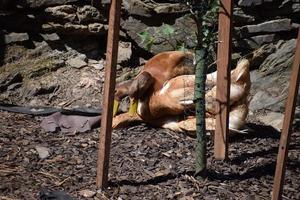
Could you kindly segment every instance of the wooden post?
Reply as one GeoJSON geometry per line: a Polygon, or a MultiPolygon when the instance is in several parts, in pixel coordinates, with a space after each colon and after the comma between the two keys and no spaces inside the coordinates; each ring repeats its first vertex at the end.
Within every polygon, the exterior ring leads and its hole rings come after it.
{"type": "Polygon", "coordinates": [[[299,79],[300,51],[300,29],[298,33],[298,38],[295,56],[294,61],[292,66],[291,77],[287,100],[286,105],[284,118],[282,130],[279,147],[276,168],[273,189],[272,200],[278,200],[282,199],[283,186],[284,182],[285,170],[286,163],[288,151],[292,125],[294,117],[296,101],[297,101],[299,83],[299,79]]]}
{"type": "Polygon", "coordinates": [[[216,159],[226,159],[228,155],[228,148],[227,139],[228,131],[229,105],[230,83],[230,76],[231,54],[232,32],[233,0],[220,0],[219,27],[219,35],[217,66],[217,92],[216,97],[217,101],[216,104],[218,112],[216,116],[216,124],[214,140],[214,155],[216,159]]]}
{"type": "Polygon", "coordinates": [[[114,96],[116,73],[117,58],[118,50],[119,34],[120,18],[121,4],[121,0],[112,0],[111,3],[109,19],[109,26],[107,42],[106,64],[105,71],[104,93],[103,102],[103,107],[101,119],[101,126],[99,142],[99,147],[97,169],[97,174],[96,183],[97,187],[103,188],[107,187],[108,177],[109,159],[111,140],[112,124],[113,108],[114,96]]]}

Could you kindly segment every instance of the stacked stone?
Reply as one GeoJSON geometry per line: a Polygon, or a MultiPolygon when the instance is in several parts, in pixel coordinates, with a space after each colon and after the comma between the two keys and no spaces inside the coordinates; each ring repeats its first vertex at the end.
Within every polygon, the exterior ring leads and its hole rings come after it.
{"type": "Polygon", "coordinates": [[[76,0],[45,0],[35,1],[31,0],[17,1],[19,0],[12,1],[0,0],[0,21],[2,34],[5,34],[4,41],[7,44],[17,42],[23,42],[29,39],[28,35],[33,34],[38,34],[45,35],[50,40],[56,40],[57,36],[51,35],[54,37],[49,38],[49,34],[53,33],[67,35],[80,35],[84,36],[95,35],[105,35],[107,32],[107,19],[104,17],[103,12],[86,2],[83,4],[79,4],[80,1],[76,0]]]}
{"type": "MultiPolygon", "coordinates": [[[[106,35],[107,31],[107,17],[109,4],[110,0],[102,0],[102,5],[95,5],[101,1],[57,0],[41,0],[37,1],[31,0],[0,0],[0,23],[5,33],[15,32],[22,33],[21,35],[7,35],[7,43],[15,42],[15,40],[29,40],[27,33],[55,33],[67,35],[106,35]]],[[[168,50],[172,50],[179,44],[185,44],[187,48],[191,48],[195,47],[196,41],[196,25],[189,16],[189,8],[178,0],[123,0],[121,25],[122,27],[122,35],[133,42],[142,49],[147,49],[145,44],[139,34],[144,31],[148,32],[155,40],[150,51],[155,54],[168,50]],[[174,30],[172,36],[163,34],[163,28],[164,24],[168,24],[172,26],[174,30]]],[[[282,39],[290,39],[296,37],[296,32],[300,25],[300,0],[236,0],[234,8],[234,46],[236,51],[245,52],[255,49],[266,43],[272,43],[282,39]]]]}
{"type": "Polygon", "coordinates": [[[236,48],[243,49],[256,49],[262,45],[268,43],[272,43],[277,41],[281,39],[288,39],[295,38],[297,31],[300,26],[300,0],[286,0],[282,1],[274,0],[240,0],[236,2],[234,11],[235,29],[234,27],[235,38],[234,43],[236,48]]]}

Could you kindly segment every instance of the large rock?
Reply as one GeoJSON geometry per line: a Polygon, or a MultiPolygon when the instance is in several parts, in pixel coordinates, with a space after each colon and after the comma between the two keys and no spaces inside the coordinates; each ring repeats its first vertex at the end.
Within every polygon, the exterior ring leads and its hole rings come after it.
{"type": "Polygon", "coordinates": [[[95,7],[88,5],[84,5],[86,6],[80,7],[78,8],[77,12],[77,16],[79,20],[79,23],[83,23],[100,22],[98,21],[103,20],[103,16],[101,16],[99,11],[95,7]]]}
{"type": "Polygon", "coordinates": [[[265,115],[261,116],[258,117],[259,120],[265,124],[271,126],[277,130],[277,131],[281,131],[283,122],[283,117],[285,116],[281,113],[275,112],[270,112],[265,115]]]}
{"type": "Polygon", "coordinates": [[[263,44],[275,42],[278,38],[276,34],[270,34],[268,35],[262,35],[251,37],[250,40],[254,41],[259,47],[263,45],[263,44]]]}
{"type": "Polygon", "coordinates": [[[166,25],[164,24],[160,26],[148,26],[143,23],[139,20],[132,17],[130,17],[126,20],[122,22],[122,26],[124,30],[126,30],[128,35],[141,47],[155,54],[159,53],[163,51],[174,50],[178,48],[180,44],[185,44],[187,48],[191,48],[195,47],[196,43],[196,25],[193,19],[187,16],[183,16],[185,17],[178,18],[173,25],[166,25]],[[142,33],[142,31],[147,39],[143,41],[142,37],[138,35],[142,33]],[[171,27],[172,34],[168,34],[166,30],[171,27]]]}
{"type": "Polygon", "coordinates": [[[81,68],[87,66],[87,61],[86,63],[87,59],[86,56],[82,55],[83,56],[79,56],[72,58],[68,59],[66,63],[70,66],[76,68],[80,69],[81,68]]]}
{"type": "Polygon", "coordinates": [[[108,26],[98,23],[96,23],[85,25],[70,23],[69,22],[64,24],[57,23],[53,22],[49,22],[47,23],[42,25],[42,30],[46,32],[56,32],[61,34],[70,35],[103,35],[107,33],[108,26]]]}
{"type": "Polygon", "coordinates": [[[100,13],[95,7],[88,5],[82,6],[84,7],[80,7],[73,5],[63,5],[61,6],[49,7],[44,10],[48,14],[47,21],[41,26],[43,31],[48,32],[55,32],[63,34],[82,35],[102,35],[107,33],[107,25],[98,22],[104,19],[100,13]]]}
{"type": "MultiPolygon", "coordinates": [[[[261,35],[250,37],[251,38],[244,39],[241,41],[240,41],[243,45],[242,49],[243,48],[247,48],[253,50],[257,49],[262,46],[262,45],[271,43],[277,41],[279,39],[278,35],[274,34],[271,34],[267,35],[261,35]]],[[[237,47],[239,45],[235,40],[234,42],[237,47]]],[[[239,48],[241,48],[240,46],[239,48]]]]}
{"type": "Polygon", "coordinates": [[[44,10],[39,10],[34,13],[36,14],[29,14],[25,12],[16,12],[14,11],[3,14],[0,13],[0,23],[4,30],[15,32],[28,32],[32,33],[49,32],[53,33],[54,32],[66,34],[74,34],[93,35],[97,35],[106,34],[107,25],[98,22],[104,19],[97,9],[91,6],[86,6],[80,7],[73,5],[59,5],[61,6],[48,7],[44,10]]]}
{"type": "Polygon", "coordinates": [[[266,44],[262,46],[258,49],[253,52],[253,56],[251,62],[251,69],[258,69],[264,61],[268,56],[276,51],[276,49],[275,45],[271,43],[272,44],[266,44]]]}
{"type": "Polygon", "coordinates": [[[132,0],[124,0],[123,3],[125,9],[129,14],[133,15],[137,15],[145,17],[151,17],[158,14],[163,14],[182,13],[188,11],[188,7],[184,4],[180,3],[157,3],[153,1],[132,0]]]}
{"type": "Polygon", "coordinates": [[[165,4],[159,4],[154,7],[154,10],[156,14],[164,14],[179,13],[188,11],[189,8],[184,4],[180,3],[173,4],[167,3],[163,3],[165,4]]]}
{"type": "Polygon", "coordinates": [[[255,21],[255,17],[251,15],[244,13],[244,11],[240,8],[236,7],[235,9],[234,7],[234,13],[233,11],[234,18],[233,16],[234,22],[235,25],[241,24],[252,23],[255,21]]]}
{"type": "Polygon", "coordinates": [[[274,2],[277,0],[239,0],[238,3],[239,6],[246,7],[260,6],[261,5],[264,3],[269,2],[274,2]]]}
{"type": "Polygon", "coordinates": [[[4,35],[4,44],[16,43],[28,41],[29,39],[29,35],[26,33],[11,33],[4,35]]]}
{"type": "Polygon", "coordinates": [[[45,11],[48,15],[49,20],[53,20],[57,22],[76,22],[80,24],[86,24],[91,23],[98,22],[103,19],[103,17],[100,13],[95,7],[88,5],[86,5],[82,7],[78,7],[74,5],[60,5],[62,6],[49,7],[45,9],[45,11]]]}
{"type": "Polygon", "coordinates": [[[60,33],[64,32],[64,25],[62,24],[57,23],[53,22],[50,22],[43,24],[41,28],[42,28],[43,32],[55,32],[60,33]]]}
{"type": "Polygon", "coordinates": [[[275,45],[276,49],[274,53],[267,57],[260,67],[260,71],[264,73],[265,74],[270,74],[279,73],[286,70],[288,68],[290,68],[291,64],[292,64],[295,53],[296,43],[296,39],[291,39],[293,40],[285,41],[287,42],[281,40],[275,45]]]}
{"type": "Polygon", "coordinates": [[[60,5],[62,6],[49,7],[45,9],[45,11],[49,16],[55,20],[64,21],[74,22],[76,19],[76,15],[77,7],[73,5],[60,5]]]}
{"type": "MultiPolygon", "coordinates": [[[[273,33],[285,31],[289,31],[293,28],[291,24],[291,19],[287,19],[287,18],[285,19],[281,19],[269,21],[264,22],[260,24],[243,26],[244,27],[239,28],[240,33],[239,33],[241,38],[245,38],[255,34],[262,33],[273,33]]],[[[238,29],[235,30],[238,31],[238,29]]]]}
{"type": "Polygon", "coordinates": [[[138,15],[147,17],[151,17],[151,8],[149,8],[149,6],[140,0],[124,0],[123,3],[123,5],[125,9],[129,14],[134,15],[138,15]]]}
{"type": "Polygon", "coordinates": [[[284,110],[286,101],[290,78],[290,67],[292,63],[295,52],[296,39],[294,39],[287,41],[279,41],[275,46],[274,52],[267,56],[261,65],[259,69],[251,72],[251,80],[252,84],[251,89],[251,94],[252,98],[249,106],[250,110],[254,112],[259,110],[266,109],[270,111],[278,112],[282,113],[284,110]]]}
{"type": "MultiPolygon", "coordinates": [[[[290,71],[283,72],[275,74],[270,74],[266,76],[263,75],[258,71],[255,72],[260,74],[257,79],[250,78],[252,79],[251,94],[252,98],[250,102],[249,109],[253,112],[257,111],[264,110],[283,113],[285,109],[287,94],[289,85],[290,77],[290,71]]],[[[252,72],[251,75],[252,77],[254,72],[252,72]]]]}
{"type": "Polygon", "coordinates": [[[53,41],[51,42],[56,41],[60,40],[60,38],[58,34],[56,33],[53,33],[49,34],[40,34],[42,38],[46,41],[53,41]]]}
{"type": "Polygon", "coordinates": [[[284,9],[287,11],[291,11],[289,12],[292,13],[299,12],[300,10],[300,1],[296,0],[287,0],[283,1],[281,5],[280,4],[279,8],[284,9]]]}
{"type": "Polygon", "coordinates": [[[138,43],[142,42],[141,41],[140,36],[139,38],[138,33],[142,31],[147,28],[146,24],[145,24],[140,20],[136,19],[132,17],[129,17],[129,18],[123,21],[121,21],[121,27],[126,31],[129,36],[129,37],[138,43]]]}
{"type": "Polygon", "coordinates": [[[88,29],[89,33],[93,34],[102,35],[106,34],[108,29],[108,25],[106,25],[99,23],[93,23],[88,25],[88,29]]]}
{"type": "Polygon", "coordinates": [[[82,7],[74,5],[61,5],[59,6],[48,7],[43,10],[38,10],[33,13],[35,14],[30,14],[31,11],[25,12],[18,12],[12,11],[8,12],[0,13],[0,23],[3,29],[8,31],[17,32],[28,32],[32,33],[49,32],[53,33],[54,32],[65,34],[72,34],[95,35],[99,35],[106,34],[107,30],[107,25],[98,22],[104,21],[102,16],[97,9],[91,6],[82,6],[82,7]]]}
{"type": "Polygon", "coordinates": [[[20,0],[16,2],[17,4],[18,5],[25,8],[35,8],[51,6],[58,5],[63,5],[65,4],[80,1],[78,0],[20,0]]]}
{"type": "Polygon", "coordinates": [[[271,93],[267,93],[267,91],[263,90],[259,90],[259,91],[255,93],[255,94],[251,100],[249,107],[250,110],[253,111],[257,111],[263,109],[267,109],[271,106],[277,104],[275,103],[279,103],[280,99],[276,98],[273,97],[271,93]]]}

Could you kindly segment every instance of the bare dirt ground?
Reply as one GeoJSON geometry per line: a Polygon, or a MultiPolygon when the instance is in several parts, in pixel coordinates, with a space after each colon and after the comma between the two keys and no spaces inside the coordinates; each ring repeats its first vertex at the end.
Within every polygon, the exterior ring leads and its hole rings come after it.
{"type": "MultiPolygon", "coordinates": [[[[195,139],[181,134],[176,134],[167,130],[151,128],[145,125],[141,125],[113,132],[109,180],[110,178],[109,188],[103,192],[96,189],[95,184],[99,129],[82,134],[68,135],[61,133],[47,133],[40,128],[38,120],[29,116],[4,112],[0,112],[0,199],[37,199],[41,190],[45,188],[52,190],[63,190],[76,199],[204,199],[270,199],[279,137],[279,133],[270,127],[254,124],[248,124],[255,132],[230,138],[230,144],[229,161],[225,162],[217,161],[212,158],[213,148],[210,138],[208,138],[208,174],[207,179],[200,181],[193,179],[195,139]],[[36,150],[37,146],[46,147],[51,154],[46,158],[41,160],[36,150]],[[91,198],[84,198],[81,193],[85,189],[90,190],[93,194],[91,198]]],[[[300,152],[300,132],[293,132],[291,142],[284,189],[284,199],[300,199],[300,152]]]]}

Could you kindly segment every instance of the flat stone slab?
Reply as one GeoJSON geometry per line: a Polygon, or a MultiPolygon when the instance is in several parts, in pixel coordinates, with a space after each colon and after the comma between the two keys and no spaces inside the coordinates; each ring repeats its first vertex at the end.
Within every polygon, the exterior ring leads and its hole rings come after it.
{"type": "Polygon", "coordinates": [[[23,42],[29,40],[29,35],[26,33],[13,33],[15,32],[7,34],[4,37],[4,43],[7,44],[19,42],[23,42]]]}
{"type": "Polygon", "coordinates": [[[80,56],[74,58],[68,59],[66,63],[70,66],[76,68],[81,68],[87,66],[87,62],[83,61],[85,60],[81,58],[82,57],[78,57],[80,56]]]}
{"type": "Polygon", "coordinates": [[[239,29],[241,37],[248,37],[251,35],[259,33],[275,33],[285,31],[289,31],[293,28],[291,23],[291,19],[289,19],[285,18],[287,19],[283,19],[273,20],[269,21],[254,25],[250,25],[244,26],[239,29]]]}
{"type": "Polygon", "coordinates": [[[258,119],[265,124],[268,125],[272,126],[274,128],[279,131],[282,129],[284,114],[276,112],[268,112],[270,113],[266,113],[268,114],[264,116],[259,116],[258,119]]]}

